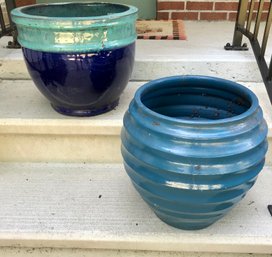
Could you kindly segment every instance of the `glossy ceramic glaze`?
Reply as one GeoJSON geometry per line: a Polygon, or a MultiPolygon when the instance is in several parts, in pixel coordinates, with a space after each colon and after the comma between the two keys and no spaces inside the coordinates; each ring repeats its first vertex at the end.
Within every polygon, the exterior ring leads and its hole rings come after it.
{"type": "Polygon", "coordinates": [[[137,8],[125,5],[105,3],[79,3],[41,4],[17,8],[12,11],[12,18],[18,29],[18,40],[23,48],[23,52],[29,73],[39,90],[48,98],[55,110],[63,114],[77,116],[93,116],[111,110],[118,104],[119,97],[126,86],[132,73],[134,61],[136,33],[135,24],[137,16],[137,8]]]}
{"type": "Polygon", "coordinates": [[[133,68],[135,44],[134,43],[128,46],[112,50],[81,54],[77,53],[71,53],[67,54],[61,53],[50,53],[32,50],[23,48],[23,53],[28,70],[34,82],[38,88],[49,100],[54,109],[59,112],[66,115],[81,116],[91,116],[106,112],[117,106],[120,96],[127,84],[133,68]]]}
{"type": "Polygon", "coordinates": [[[34,50],[50,52],[65,53],[69,52],[78,53],[98,51],[102,49],[110,49],[123,47],[132,43],[136,40],[136,36],[135,22],[137,18],[137,8],[132,6],[117,4],[89,2],[91,3],[69,3],[41,4],[26,6],[14,9],[11,13],[12,19],[16,25],[19,33],[18,40],[23,47],[34,50]]]}
{"type": "Polygon", "coordinates": [[[180,76],[161,79],[147,83],[137,91],[124,117],[124,125],[122,131],[122,152],[125,168],[135,187],[142,197],[162,220],[171,225],[183,229],[201,229],[210,225],[222,217],[237,203],[241,200],[253,185],[265,162],[265,154],[267,150],[267,126],[256,96],[248,89],[236,83],[216,78],[197,76],[180,76]]]}

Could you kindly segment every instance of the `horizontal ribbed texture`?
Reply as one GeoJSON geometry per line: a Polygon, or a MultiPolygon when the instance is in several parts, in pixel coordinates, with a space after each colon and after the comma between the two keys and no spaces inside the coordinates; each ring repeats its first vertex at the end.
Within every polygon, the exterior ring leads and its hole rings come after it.
{"type": "Polygon", "coordinates": [[[122,130],[122,152],[126,170],[135,187],[144,199],[161,219],[171,225],[185,229],[200,229],[208,226],[220,218],[240,200],[252,186],[263,167],[265,154],[267,150],[267,127],[256,97],[252,92],[238,84],[228,81],[209,77],[185,76],[183,77],[172,77],[150,82],[137,91],[136,95],[124,117],[124,126],[122,130]]]}

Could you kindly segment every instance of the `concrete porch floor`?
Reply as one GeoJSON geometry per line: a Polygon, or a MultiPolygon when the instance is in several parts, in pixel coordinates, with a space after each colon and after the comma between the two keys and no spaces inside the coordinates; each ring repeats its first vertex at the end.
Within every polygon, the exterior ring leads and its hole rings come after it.
{"type": "MultiPolygon", "coordinates": [[[[234,22],[201,22],[185,21],[187,40],[176,41],[164,40],[137,40],[136,59],[132,80],[143,81],[171,75],[182,74],[199,74],[204,75],[217,76],[237,81],[243,81],[262,82],[261,77],[254,57],[251,49],[248,51],[225,51],[223,47],[228,42],[232,41],[234,26],[234,22]]],[[[7,45],[9,38],[5,37],[0,40],[0,78],[5,79],[29,79],[22,57],[21,50],[11,50],[3,48],[7,45]]],[[[246,37],[243,42],[247,42],[246,37]]],[[[272,49],[267,54],[272,53],[272,49]]],[[[271,45],[269,41],[267,45],[271,45]]]]}

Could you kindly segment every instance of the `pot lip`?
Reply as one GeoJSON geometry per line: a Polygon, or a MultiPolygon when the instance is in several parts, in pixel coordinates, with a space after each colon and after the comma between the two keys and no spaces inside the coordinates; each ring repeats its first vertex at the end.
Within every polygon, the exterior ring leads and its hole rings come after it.
{"type": "Polygon", "coordinates": [[[166,77],[150,81],[142,86],[137,90],[135,94],[134,99],[139,107],[146,113],[162,121],[168,121],[173,122],[177,124],[196,125],[216,125],[236,122],[244,119],[250,116],[257,110],[259,106],[259,102],[257,97],[251,90],[244,86],[235,82],[228,80],[216,77],[199,75],[181,75],[179,76],[174,76],[166,77]],[[215,120],[190,120],[179,118],[175,118],[158,113],[150,109],[142,102],[141,98],[146,92],[156,88],[161,87],[160,84],[166,82],[187,81],[189,80],[198,80],[202,81],[204,80],[209,81],[220,82],[237,89],[242,93],[244,93],[247,98],[251,103],[251,106],[244,112],[238,115],[228,118],[219,119],[215,120]]]}
{"type": "Polygon", "coordinates": [[[138,8],[134,6],[130,5],[115,3],[102,2],[98,2],[94,1],[96,2],[75,2],[53,3],[45,3],[29,5],[16,8],[11,11],[11,14],[13,17],[22,18],[33,20],[52,21],[88,21],[92,20],[95,22],[103,22],[107,20],[113,20],[127,16],[134,15],[132,14],[137,14],[138,10],[138,8]],[[36,7],[50,6],[54,6],[59,5],[59,6],[68,5],[78,5],[76,4],[83,5],[103,4],[112,5],[117,5],[121,6],[128,7],[128,10],[123,12],[100,16],[75,17],[51,17],[27,14],[23,12],[26,9],[36,7]]]}

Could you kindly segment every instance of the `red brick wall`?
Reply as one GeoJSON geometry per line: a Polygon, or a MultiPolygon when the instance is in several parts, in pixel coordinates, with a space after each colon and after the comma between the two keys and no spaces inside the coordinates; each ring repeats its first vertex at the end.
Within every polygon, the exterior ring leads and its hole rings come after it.
{"type": "Polygon", "coordinates": [[[16,0],[15,3],[16,1],[16,5],[17,7],[22,6],[34,4],[36,3],[36,0],[16,0]]]}
{"type": "MultiPolygon", "coordinates": [[[[224,0],[226,1],[218,0],[207,0],[209,1],[201,0],[157,0],[157,19],[172,19],[195,20],[210,20],[235,20],[238,6],[238,0],[224,0]]],[[[21,6],[35,4],[37,0],[16,0],[16,5],[21,6]]],[[[262,16],[262,20],[266,19],[269,6],[269,0],[264,3],[264,10],[262,16]]],[[[254,11],[253,18],[256,17],[256,13],[258,8],[258,1],[256,1],[254,11]]]]}
{"type": "MultiPolygon", "coordinates": [[[[204,0],[200,1],[180,0],[182,1],[172,0],[157,0],[157,19],[172,19],[195,20],[231,20],[235,20],[238,7],[238,0],[229,0],[221,1],[223,0],[206,1],[204,0]]],[[[262,21],[266,19],[269,6],[269,1],[264,3],[264,9],[262,17],[262,21]]],[[[253,17],[256,17],[256,14],[259,4],[256,0],[253,17]]]]}

